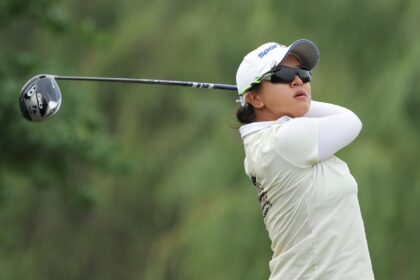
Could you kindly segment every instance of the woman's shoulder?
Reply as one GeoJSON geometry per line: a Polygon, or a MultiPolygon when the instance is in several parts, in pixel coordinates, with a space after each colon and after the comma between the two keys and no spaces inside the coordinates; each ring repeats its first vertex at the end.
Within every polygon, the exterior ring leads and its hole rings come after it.
{"type": "Polygon", "coordinates": [[[292,119],[294,119],[287,116],[284,116],[274,121],[265,121],[255,122],[241,126],[239,129],[240,134],[242,139],[252,134],[254,134],[263,130],[264,130],[277,127],[283,125],[292,119]]]}
{"type": "Polygon", "coordinates": [[[313,132],[313,130],[317,130],[318,124],[318,120],[314,118],[302,117],[296,118],[288,118],[288,120],[280,125],[273,125],[271,128],[272,132],[278,136],[289,138],[300,137],[305,137],[309,134],[313,132]]]}

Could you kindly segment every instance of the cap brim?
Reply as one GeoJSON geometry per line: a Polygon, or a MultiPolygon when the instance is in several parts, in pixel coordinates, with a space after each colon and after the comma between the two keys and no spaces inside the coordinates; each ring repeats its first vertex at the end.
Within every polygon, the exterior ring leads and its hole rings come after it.
{"type": "Polygon", "coordinates": [[[301,39],[292,43],[289,47],[289,49],[285,57],[287,57],[288,54],[292,54],[298,56],[302,65],[300,66],[307,68],[311,70],[316,66],[319,60],[319,53],[318,49],[314,43],[306,39],[301,39]]]}

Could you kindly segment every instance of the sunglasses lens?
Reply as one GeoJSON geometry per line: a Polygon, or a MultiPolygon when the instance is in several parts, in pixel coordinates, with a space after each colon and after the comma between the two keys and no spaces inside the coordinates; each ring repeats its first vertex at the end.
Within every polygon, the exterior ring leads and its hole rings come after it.
{"type": "Polygon", "coordinates": [[[300,72],[299,75],[303,82],[306,83],[311,81],[311,72],[309,70],[301,69],[300,68],[300,72]]]}
{"type": "Polygon", "coordinates": [[[276,83],[289,83],[293,81],[295,74],[296,76],[296,71],[291,71],[291,69],[281,68],[279,70],[275,71],[271,77],[271,82],[276,83]]]}
{"type": "Polygon", "coordinates": [[[301,79],[303,83],[305,83],[310,82],[311,78],[311,73],[309,71],[305,70],[301,70],[301,74],[300,72],[299,76],[301,79]]]}
{"type": "Polygon", "coordinates": [[[294,79],[297,74],[301,79],[303,83],[305,83],[310,82],[311,78],[311,74],[309,70],[300,69],[300,68],[299,68],[282,67],[275,71],[274,71],[271,77],[271,82],[274,83],[291,83],[294,79]]]}

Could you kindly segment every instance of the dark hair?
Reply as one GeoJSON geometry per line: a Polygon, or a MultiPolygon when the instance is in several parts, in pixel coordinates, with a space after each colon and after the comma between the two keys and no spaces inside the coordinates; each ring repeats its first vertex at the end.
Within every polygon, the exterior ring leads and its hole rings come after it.
{"type": "Polygon", "coordinates": [[[246,105],[240,107],[237,111],[236,116],[238,121],[243,124],[248,124],[256,121],[256,116],[254,108],[248,103],[244,104],[246,105]]]}
{"type": "MultiPolygon", "coordinates": [[[[248,124],[256,121],[256,115],[255,110],[251,104],[247,103],[245,103],[245,105],[240,107],[237,111],[236,116],[238,121],[243,124],[248,124]]],[[[260,87],[260,83],[256,84],[255,84],[248,90],[251,91],[258,91],[260,87]]]]}

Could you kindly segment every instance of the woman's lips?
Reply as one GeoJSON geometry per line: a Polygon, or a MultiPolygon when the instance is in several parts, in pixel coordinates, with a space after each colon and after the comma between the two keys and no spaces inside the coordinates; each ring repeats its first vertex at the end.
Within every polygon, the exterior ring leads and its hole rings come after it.
{"type": "Polygon", "coordinates": [[[302,91],[298,91],[294,94],[294,98],[299,99],[306,99],[308,96],[306,92],[302,91]]]}

